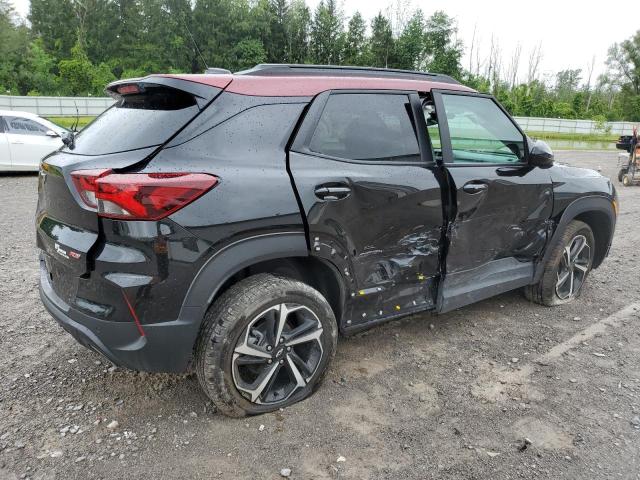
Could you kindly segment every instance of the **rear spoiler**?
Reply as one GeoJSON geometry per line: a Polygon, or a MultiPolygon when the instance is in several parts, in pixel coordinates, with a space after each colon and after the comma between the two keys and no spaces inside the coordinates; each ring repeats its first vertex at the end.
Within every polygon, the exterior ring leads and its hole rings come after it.
{"type": "Polygon", "coordinates": [[[123,95],[131,94],[141,92],[147,87],[156,86],[162,86],[186,92],[194,96],[198,106],[201,110],[208,104],[230,83],[231,79],[224,85],[222,84],[218,86],[204,84],[172,76],[154,75],[150,75],[145,77],[126,79],[116,81],[108,84],[105,90],[108,95],[117,100],[123,95]]]}

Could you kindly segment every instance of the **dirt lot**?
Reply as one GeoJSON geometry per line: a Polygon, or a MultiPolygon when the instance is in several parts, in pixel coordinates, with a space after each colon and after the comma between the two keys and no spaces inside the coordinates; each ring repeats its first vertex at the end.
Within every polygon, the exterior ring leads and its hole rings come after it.
{"type": "MultiPolygon", "coordinates": [[[[554,478],[640,478],[640,240],[640,188],[619,188],[621,211],[612,253],[601,268],[594,271],[579,302],[551,309],[528,303],[517,291],[441,316],[417,315],[339,342],[338,353],[324,384],[311,399],[279,413],[238,420],[226,418],[212,411],[194,376],[149,375],[115,369],[94,353],[81,347],[48,316],[38,298],[38,272],[32,219],[36,200],[36,176],[0,176],[0,459],[0,478],[66,479],[105,478],[280,478],[280,470],[288,467],[295,479],[554,478]]],[[[560,152],[556,157],[573,164],[603,169],[604,175],[615,176],[616,153],[560,152]]]]}

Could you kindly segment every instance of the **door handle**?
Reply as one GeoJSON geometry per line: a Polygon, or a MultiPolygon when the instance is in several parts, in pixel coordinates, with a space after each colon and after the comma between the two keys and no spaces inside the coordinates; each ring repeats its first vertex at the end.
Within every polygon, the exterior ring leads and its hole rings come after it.
{"type": "Polygon", "coordinates": [[[465,193],[472,194],[477,194],[485,191],[488,189],[488,185],[485,183],[468,182],[463,186],[463,190],[465,193]]]}
{"type": "Polygon", "coordinates": [[[317,198],[324,200],[338,200],[343,199],[349,196],[351,192],[350,188],[344,184],[325,184],[316,186],[314,192],[317,198]]]}
{"type": "Polygon", "coordinates": [[[10,143],[20,145],[25,143],[21,141],[20,141],[13,141],[10,143]]]}

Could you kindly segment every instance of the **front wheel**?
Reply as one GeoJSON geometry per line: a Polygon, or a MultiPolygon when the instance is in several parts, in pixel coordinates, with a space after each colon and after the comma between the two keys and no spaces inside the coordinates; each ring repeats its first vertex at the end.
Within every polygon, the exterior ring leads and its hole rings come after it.
{"type": "Polygon", "coordinates": [[[570,222],[558,242],[553,248],[551,255],[545,266],[541,280],[536,284],[525,287],[524,292],[526,297],[531,301],[549,306],[559,305],[569,302],[580,295],[591,268],[595,251],[595,240],[591,228],[583,222],[575,220],[570,222]]]}
{"type": "Polygon", "coordinates": [[[260,274],[245,279],[234,285],[219,298],[206,315],[202,332],[196,350],[196,371],[202,388],[222,413],[235,417],[272,412],[306,398],[318,387],[335,352],[337,337],[336,320],[329,304],[319,292],[302,282],[269,274],[260,274]]]}

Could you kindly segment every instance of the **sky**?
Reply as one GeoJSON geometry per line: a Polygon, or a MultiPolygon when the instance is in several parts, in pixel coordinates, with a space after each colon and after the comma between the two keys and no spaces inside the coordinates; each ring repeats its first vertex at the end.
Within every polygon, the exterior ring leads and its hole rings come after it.
{"type": "MultiPolygon", "coordinates": [[[[469,48],[476,29],[476,44],[479,48],[481,61],[489,55],[492,34],[502,53],[503,65],[507,65],[514,50],[520,45],[522,52],[520,63],[519,76],[525,78],[530,51],[538,44],[542,44],[541,75],[549,77],[559,70],[570,68],[582,68],[584,77],[595,55],[594,78],[605,71],[605,63],[608,46],[631,37],[640,26],[637,22],[629,21],[634,15],[629,0],[608,0],[594,8],[589,3],[572,0],[538,0],[534,2],[477,0],[345,0],[340,4],[347,20],[357,9],[367,19],[371,19],[380,11],[385,11],[399,1],[406,6],[406,11],[420,7],[427,16],[440,9],[457,20],[459,38],[465,46],[464,67],[469,68],[469,48]]],[[[24,17],[28,14],[29,0],[12,0],[16,11],[24,17]]],[[[314,9],[320,0],[307,0],[307,4],[314,9]]]]}

